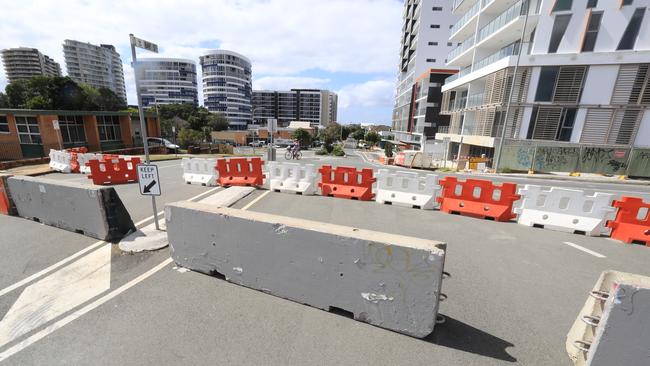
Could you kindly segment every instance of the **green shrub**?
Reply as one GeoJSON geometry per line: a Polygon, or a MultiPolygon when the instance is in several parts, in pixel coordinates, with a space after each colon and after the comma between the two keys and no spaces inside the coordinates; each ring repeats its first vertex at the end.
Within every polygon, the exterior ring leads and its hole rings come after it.
{"type": "Polygon", "coordinates": [[[315,152],[316,155],[328,155],[328,151],[325,149],[323,148],[315,152]]]}
{"type": "Polygon", "coordinates": [[[334,147],[332,153],[336,156],[344,156],[345,154],[344,150],[343,149],[340,145],[338,145],[334,147]]]}
{"type": "Polygon", "coordinates": [[[384,152],[386,157],[388,158],[393,157],[393,144],[389,142],[386,142],[384,148],[384,152]]]}

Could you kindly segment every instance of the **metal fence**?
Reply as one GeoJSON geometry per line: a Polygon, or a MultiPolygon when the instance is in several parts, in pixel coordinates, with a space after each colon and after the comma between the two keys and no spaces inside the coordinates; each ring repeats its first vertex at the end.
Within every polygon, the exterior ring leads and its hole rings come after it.
{"type": "Polygon", "coordinates": [[[606,147],[594,145],[544,141],[534,141],[506,140],[503,150],[499,170],[547,172],[574,172],[616,175],[626,175],[631,177],[650,178],[650,148],[632,148],[628,146],[614,147],[606,147]]]}

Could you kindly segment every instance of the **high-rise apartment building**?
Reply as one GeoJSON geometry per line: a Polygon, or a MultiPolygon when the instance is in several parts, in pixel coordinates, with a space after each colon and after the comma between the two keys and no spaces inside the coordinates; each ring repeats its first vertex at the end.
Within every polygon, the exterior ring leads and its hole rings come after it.
{"type": "Polygon", "coordinates": [[[198,105],[197,72],[195,62],[191,60],[174,58],[140,58],[136,70],[136,74],[138,78],[141,98],[144,106],[148,106],[180,103],[198,105]]]}
{"type": "Polygon", "coordinates": [[[61,69],[58,63],[46,55],[42,54],[38,49],[22,47],[1,50],[2,54],[3,64],[6,74],[9,83],[20,80],[27,80],[35,76],[61,76],[61,69]]]}
{"type": "Polygon", "coordinates": [[[460,156],[494,155],[504,130],[506,139],[553,141],[596,144],[600,146],[650,146],[650,17],[648,0],[491,0],[455,0],[453,12],[461,19],[454,27],[450,41],[461,44],[447,55],[448,65],[460,68],[460,72],[448,78],[443,87],[443,112],[451,117],[449,129],[437,134],[436,139],[448,138],[454,143],[453,154],[461,147],[460,156]]]}
{"type": "Polygon", "coordinates": [[[448,125],[449,117],[440,115],[441,93],[440,89],[445,78],[456,72],[457,68],[446,66],[447,54],[457,45],[449,41],[449,36],[457,18],[452,13],[453,0],[405,0],[404,5],[400,57],[392,121],[392,128],[396,139],[408,143],[418,146],[428,137],[433,138],[439,126],[448,125]]]}
{"type": "Polygon", "coordinates": [[[251,102],[252,84],[251,80],[252,68],[251,61],[246,57],[235,52],[224,50],[212,50],[206,52],[200,59],[202,70],[202,82],[204,106],[210,111],[223,113],[228,119],[231,129],[245,130],[252,121],[252,111],[251,102]]]}
{"type": "Polygon", "coordinates": [[[273,118],[278,120],[278,127],[287,127],[291,121],[300,121],[309,122],[312,127],[325,126],[332,122],[336,122],[337,116],[337,104],[338,98],[336,94],[327,90],[311,89],[292,89],[289,91],[282,91],[260,90],[253,91],[253,104],[254,120],[256,124],[265,124],[268,118],[273,118]]]}
{"type": "Polygon", "coordinates": [[[114,46],[105,44],[98,45],[71,40],[65,40],[63,46],[64,54],[68,76],[76,82],[86,84],[96,88],[105,87],[113,91],[122,99],[126,101],[126,93],[122,61],[114,46]]]}

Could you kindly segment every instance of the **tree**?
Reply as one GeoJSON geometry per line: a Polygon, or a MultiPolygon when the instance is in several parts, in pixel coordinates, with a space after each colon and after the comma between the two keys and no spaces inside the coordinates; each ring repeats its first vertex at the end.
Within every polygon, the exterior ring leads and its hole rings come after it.
{"type": "Polygon", "coordinates": [[[178,103],[174,104],[163,105],[159,106],[158,111],[161,119],[172,119],[175,117],[177,117],[187,121],[198,109],[195,105],[191,104],[178,103]]]}
{"type": "Polygon", "coordinates": [[[352,138],[358,141],[361,140],[363,140],[365,136],[365,131],[362,129],[358,129],[352,133],[352,138]]]}
{"type": "Polygon", "coordinates": [[[9,101],[7,95],[1,92],[0,93],[0,108],[9,108],[9,101]]]}
{"type": "Polygon", "coordinates": [[[380,141],[381,139],[380,135],[377,132],[373,131],[369,131],[365,136],[365,141],[370,144],[373,145],[374,145],[380,141]]]}
{"type": "Polygon", "coordinates": [[[307,130],[301,128],[297,128],[294,132],[293,131],[292,138],[299,141],[301,146],[309,146],[311,143],[312,136],[311,135],[307,130]]]}
{"type": "Polygon", "coordinates": [[[319,136],[321,141],[323,141],[325,147],[330,153],[332,150],[332,143],[336,141],[340,138],[341,134],[341,125],[335,122],[331,122],[325,129],[321,130],[319,136]]]}
{"type": "Polygon", "coordinates": [[[96,103],[98,110],[105,111],[112,111],[121,110],[127,108],[125,101],[120,98],[114,91],[105,87],[101,87],[97,90],[99,97],[96,103]]]}
{"type": "Polygon", "coordinates": [[[27,98],[27,82],[24,80],[18,80],[7,85],[5,89],[6,94],[8,99],[9,107],[14,108],[24,108],[27,98]]]}
{"type": "Polygon", "coordinates": [[[389,158],[393,156],[393,144],[390,142],[386,142],[384,148],[384,152],[386,157],[389,158]]]}
{"type": "Polygon", "coordinates": [[[229,123],[227,117],[221,113],[217,112],[215,113],[211,113],[208,119],[208,126],[212,128],[213,131],[220,131],[227,130],[229,127],[229,123]]]}
{"type": "Polygon", "coordinates": [[[195,144],[199,142],[203,139],[203,132],[187,128],[180,129],[178,136],[178,141],[181,147],[186,148],[191,145],[195,144]]]}

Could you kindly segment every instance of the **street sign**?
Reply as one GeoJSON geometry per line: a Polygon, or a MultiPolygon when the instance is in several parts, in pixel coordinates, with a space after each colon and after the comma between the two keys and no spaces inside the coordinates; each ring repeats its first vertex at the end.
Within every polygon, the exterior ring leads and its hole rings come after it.
{"type": "Polygon", "coordinates": [[[58,122],[58,120],[54,120],[52,121],[53,125],[53,129],[56,130],[60,130],[59,120],[58,122]]]}
{"type": "Polygon", "coordinates": [[[160,182],[157,165],[141,164],[136,165],[137,170],[139,185],[141,195],[156,196],[161,196],[160,182]]]}
{"type": "Polygon", "coordinates": [[[158,53],[158,48],[157,44],[152,43],[148,41],[141,39],[131,35],[130,38],[131,44],[136,47],[148,50],[155,53],[158,53]]]}

